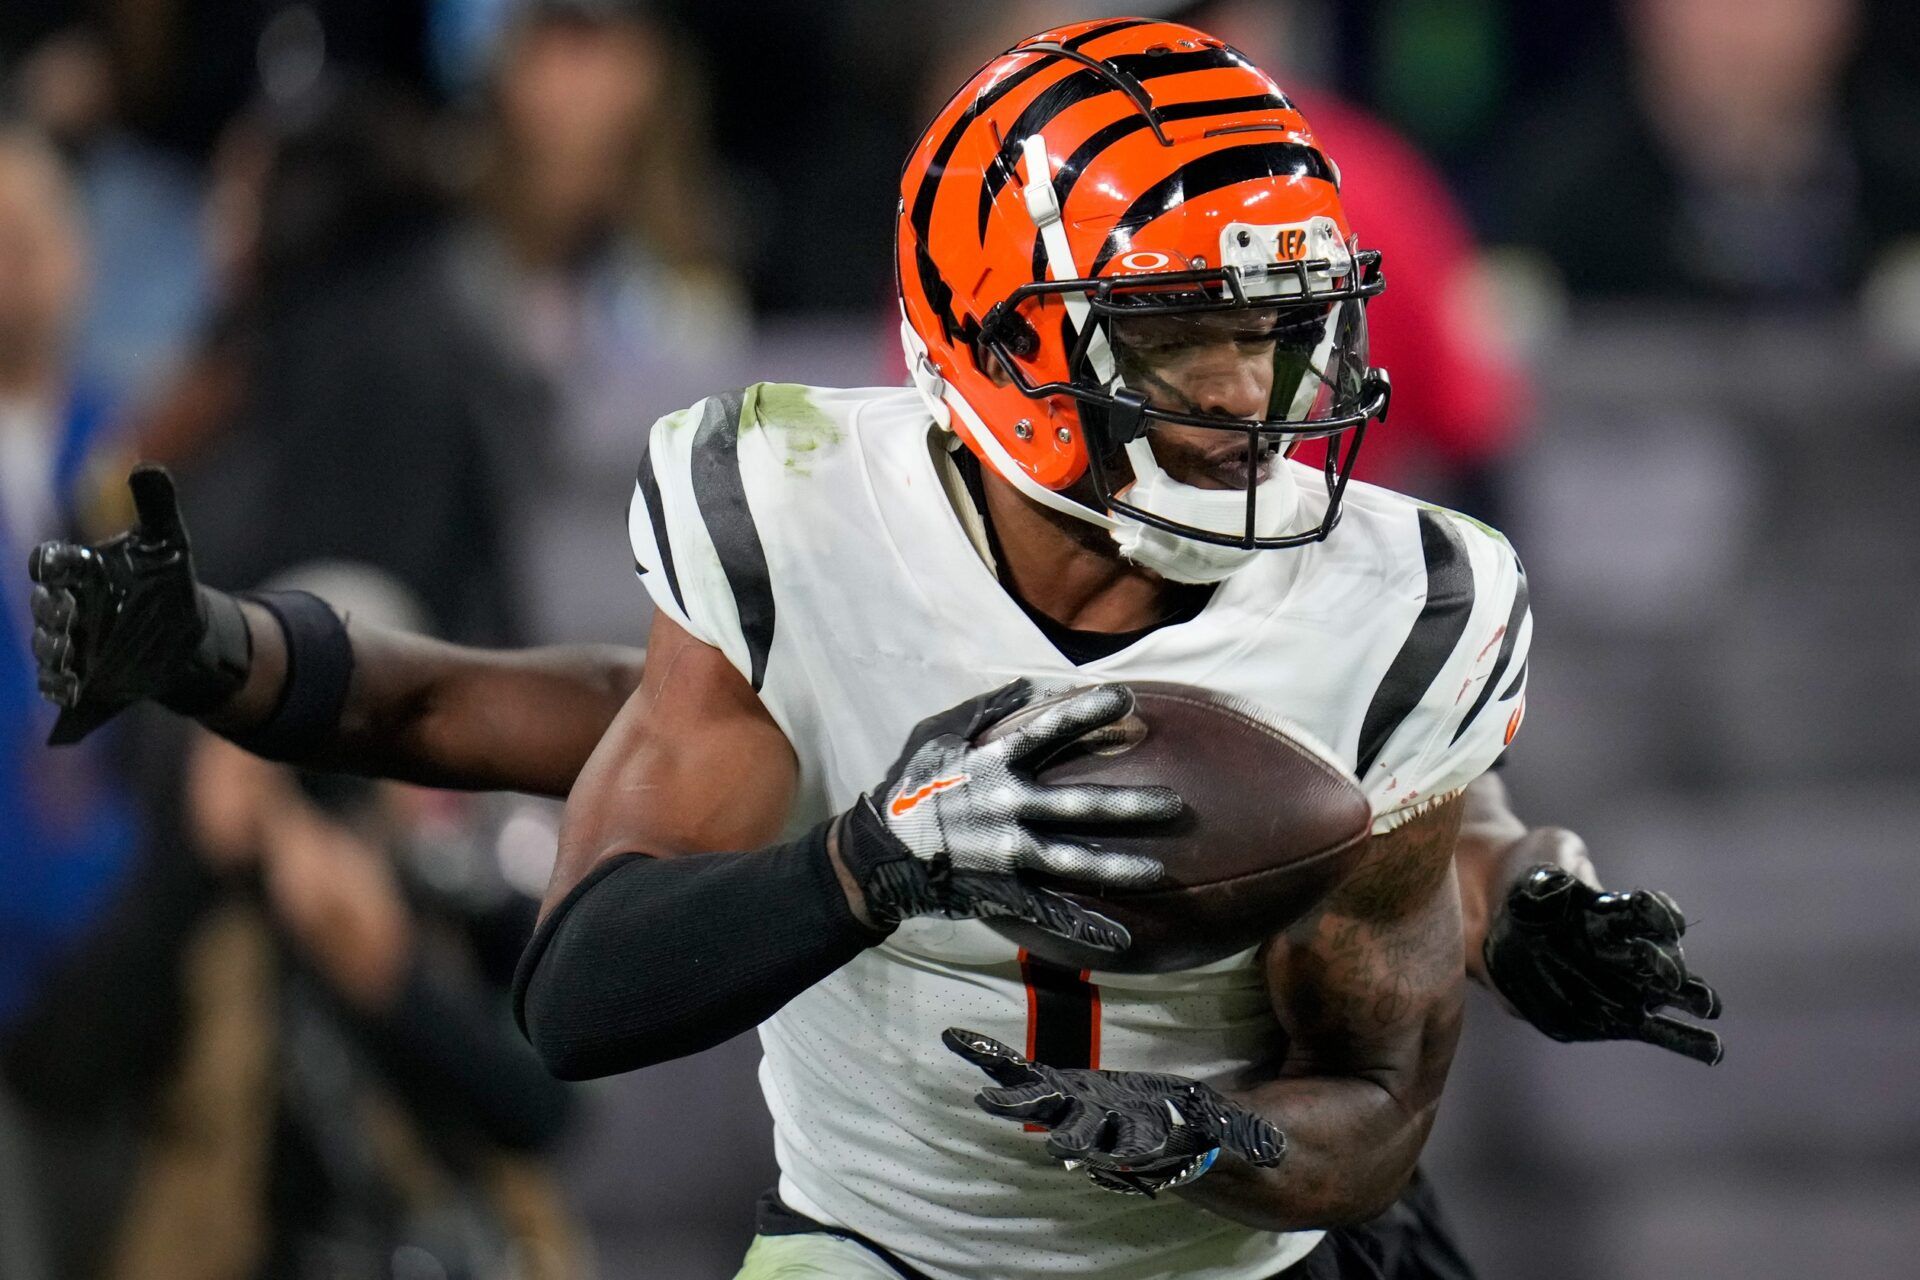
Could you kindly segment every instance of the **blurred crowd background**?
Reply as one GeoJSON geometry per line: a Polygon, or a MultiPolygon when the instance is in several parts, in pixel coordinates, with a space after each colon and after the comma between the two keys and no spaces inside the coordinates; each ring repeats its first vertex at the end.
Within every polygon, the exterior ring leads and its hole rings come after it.
{"type": "MultiPolygon", "coordinates": [[[[300,775],[256,762],[156,712],[54,753],[26,651],[25,550],[41,537],[109,534],[129,519],[122,478],[136,456],[173,467],[204,577],[220,587],[299,583],[359,612],[474,643],[645,639],[647,612],[624,543],[624,509],[645,424],[709,392],[759,379],[849,385],[900,382],[889,258],[898,165],[924,121],[979,62],[1027,33],[1109,8],[1056,0],[6,0],[0,7],[0,674],[0,1275],[8,1278],[729,1277],[773,1167],[751,1038],[639,1075],[572,1089],[547,1080],[513,1031],[502,991],[553,852],[553,806],[300,775]]],[[[1897,0],[1148,0],[1130,10],[1187,18],[1248,51],[1295,95],[1343,170],[1353,223],[1387,261],[1375,354],[1395,375],[1394,417],[1369,437],[1363,473],[1499,522],[1528,559],[1538,623],[1532,713],[1508,774],[1523,814],[1583,831],[1610,882],[1668,888],[1695,916],[1689,954],[1727,998],[1727,1063],[1712,1071],[1638,1047],[1555,1046],[1477,999],[1428,1163],[1488,1279],[1677,1280],[1913,1276],[1920,1244],[1920,863],[1913,834],[1920,728],[1920,8],[1897,0]]]]}

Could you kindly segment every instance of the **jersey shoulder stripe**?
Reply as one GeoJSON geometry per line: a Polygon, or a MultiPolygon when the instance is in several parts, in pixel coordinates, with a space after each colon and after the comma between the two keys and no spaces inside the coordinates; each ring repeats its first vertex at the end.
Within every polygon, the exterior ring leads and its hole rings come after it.
{"type": "Polygon", "coordinates": [[[1391,829],[1406,817],[1465,788],[1498,758],[1520,725],[1533,623],[1524,569],[1504,536],[1476,520],[1423,504],[1415,510],[1428,594],[1368,707],[1355,769],[1376,805],[1376,831],[1391,829]]]}
{"type": "Polygon", "coordinates": [[[770,571],[745,488],[740,459],[742,413],[748,394],[743,388],[707,398],[692,447],[690,463],[692,485],[698,509],[732,592],[750,664],[749,679],[756,692],[762,687],[774,635],[775,613],[770,571]]]}
{"type": "MultiPolygon", "coordinates": [[[[637,481],[637,505],[645,510],[659,566],[681,616],[686,615],[686,602],[678,581],[659,487],[653,464],[654,451],[650,439],[643,447],[637,481]]],[[[642,560],[640,550],[636,548],[634,554],[636,572],[644,575],[649,568],[642,560]]]]}
{"type": "Polygon", "coordinates": [[[1420,509],[1417,516],[1427,580],[1426,598],[1421,610],[1372,699],[1364,716],[1355,773],[1365,777],[1387,742],[1426,695],[1465,631],[1474,603],[1474,579],[1468,553],[1461,534],[1448,519],[1429,509],[1420,509]]]}

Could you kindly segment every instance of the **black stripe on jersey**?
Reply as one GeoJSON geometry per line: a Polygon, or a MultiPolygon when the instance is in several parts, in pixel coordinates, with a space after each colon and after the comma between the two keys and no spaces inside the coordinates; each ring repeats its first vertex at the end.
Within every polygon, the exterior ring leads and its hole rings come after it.
{"type": "Polygon", "coordinates": [[[1514,602],[1504,632],[1499,652],[1494,665],[1475,700],[1451,738],[1450,743],[1458,741],[1492,697],[1511,660],[1528,607],[1528,587],[1523,568],[1516,586],[1514,602]]]}
{"type": "Polygon", "coordinates": [[[1092,1068],[1096,1066],[1097,989],[1085,979],[1085,970],[1069,969],[1030,955],[1023,949],[1020,954],[1022,974],[1030,999],[1028,1049],[1028,1059],[1057,1068],[1092,1068]]]}
{"type": "Polygon", "coordinates": [[[1324,156],[1314,147],[1294,142],[1263,142],[1216,151],[1182,166],[1140,195],[1116,223],[1086,274],[1094,278],[1114,255],[1125,249],[1136,232],[1187,201],[1235,183],[1276,176],[1313,177],[1332,182],[1333,173],[1324,156]]]}
{"type": "Polygon", "coordinates": [[[1428,582],[1425,603],[1369,705],[1363,721],[1355,773],[1363,779],[1394,732],[1425,695],[1465,631],[1474,600],[1473,576],[1465,543],[1447,516],[1423,508],[1417,513],[1428,582]]]}
{"type": "MultiPolygon", "coordinates": [[[[648,515],[660,560],[660,569],[664,574],[675,602],[684,614],[687,608],[678,582],[659,489],[651,459],[651,441],[643,451],[637,481],[648,515]]],[[[636,559],[636,569],[644,574],[645,568],[636,559]]]]}
{"type": "Polygon", "coordinates": [[[1523,660],[1513,679],[1504,691],[1500,693],[1499,700],[1503,702],[1512,698],[1525,680],[1530,659],[1523,660]]]}
{"type": "MultiPolygon", "coordinates": [[[[1132,113],[1097,130],[1072,153],[1054,176],[1056,197],[1063,210],[1079,176],[1090,162],[1118,141],[1150,127],[1151,121],[1145,116],[1132,113]]],[[[1292,103],[1282,95],[1264,94],[1155,107],[1155,114],[1162,123],[1253,111],[1290,109],[1292,103]]],[[[984,243],[990,209],[1003,186],[1014,178],[1012,166],[1021,153],[1027,131],[1016,128],[985,176],[979,212],[979,232],[984,243]]]]}
{"type": "Polygon", "coordinates": [[[734,597],[750,659],[750,681],[756,692],[761,688],[774,633],[775,615],[769,568],[744,489],[738,454],[744,391],[736,390],[708,398],[692,449],[691,470],[697,505],[734,597]]]}

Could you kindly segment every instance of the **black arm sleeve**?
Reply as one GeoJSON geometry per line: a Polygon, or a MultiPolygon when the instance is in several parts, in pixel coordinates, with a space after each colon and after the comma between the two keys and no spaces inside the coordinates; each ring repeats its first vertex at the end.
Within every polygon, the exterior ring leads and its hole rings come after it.
{"type": "Polygon", "coordinates": [[[658,859],[642,854],[619,855],[594,870],[543,921],[522,958],[515,980],[515,1010],[521,1026],[550,1072],[566,1080],[615,1074],[702,1051],[756,1025],[884,936],[860,924],[847,902],[827,854],[827,823],[791,843],[749,853],[716,853],[658,859]]]}

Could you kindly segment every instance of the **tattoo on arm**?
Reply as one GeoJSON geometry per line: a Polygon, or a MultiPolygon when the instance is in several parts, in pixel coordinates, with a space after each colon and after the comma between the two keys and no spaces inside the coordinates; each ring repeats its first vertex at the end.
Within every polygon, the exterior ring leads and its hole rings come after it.
{"type": "Polygon", "coordinates": [[[1459,899],[1452,858],[1460,817],[1458,803],[1448,801],[1373,840],[1359,868],[1312,913],[1270,944],[1265,962],[1275,1014],[1290,1036],[1289,1055],[1275,1077],[1236,1094],[1288,1136],[1288,1156],[1277,1169],[1223,1164],[1181,1193],[1224,1217],[1269,1229],[1321,1227],[1365,1219],[1381,1211],[1402,1188],[1429,1131],[1458,1034],[1462,986],[1459,899]]]}

